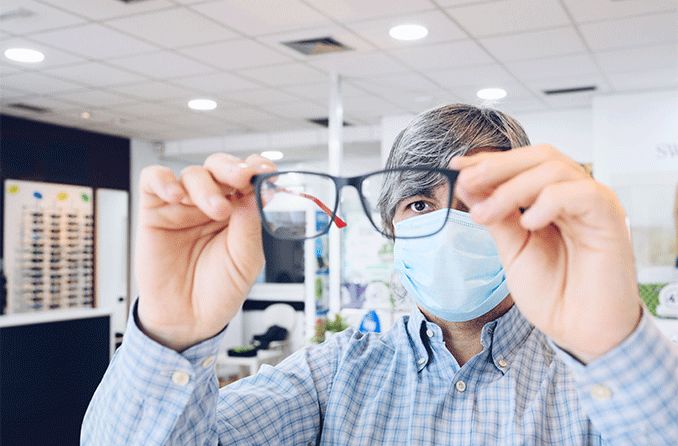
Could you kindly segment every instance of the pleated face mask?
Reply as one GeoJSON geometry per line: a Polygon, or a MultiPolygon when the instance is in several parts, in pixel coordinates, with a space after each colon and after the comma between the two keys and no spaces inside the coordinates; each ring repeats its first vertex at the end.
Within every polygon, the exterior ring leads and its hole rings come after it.
{"type": "MultiPolygon", "coordinates": [[[[447,222],[441,231],[429,237],[405,239],[396,238],[394,248],[394,262],[396,270],[400,273],[402,284],[418,305],[432,314],[447,321],[456,322],[472,320],[487,313],[499,304],[509,293],[506,284],[504,271],[499,258],[496,245],[489,232],[483,227],[472,221],[468,213],[450,208],[447,222]]],[[[426,226],[440,225],[441,213],[447,213],[447,208],[410,218],[395,224],[395,235],[406,237],[421,233],[426,226]]]]}

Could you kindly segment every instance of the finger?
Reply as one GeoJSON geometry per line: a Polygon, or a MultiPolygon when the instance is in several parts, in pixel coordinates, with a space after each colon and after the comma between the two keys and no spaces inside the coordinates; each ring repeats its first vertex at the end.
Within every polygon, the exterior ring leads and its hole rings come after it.
{"type": "Polygon", "coordinates": [[[534,202],[541,191],[550,184],[587,178],[583,171],[560,159],[556,159],[541,163],[501,184],[485,199],[475,204],[471,209],[472,219],[481,224],[488,224],[503,219],[512,212],[520,209],[529,207],[534,202]]]}
{"type": "Polygon", "coordinates": [[[461,170],[457,182],[464,188],[479,193],[493,188],[522,172],[543,163],[553,160],[560,160],[570,164],[581,171],[580,166],[572,160],[568,158],[549,145],[523,147],[504,152],[485,152],[468,157],[454,158],[451,162],[450,166],[461,170]]]}
{"type": "Polygon", "coordinates": [[[205,214],[214,220],[221,221],[226,220],[229,216],[232,208],[230,202],[224,197],[224,193],[221,185],[216,182],[208,170],[199,166],[189,166],[182,171],[181,177],[181,181],[189,195],[192,202],[205,214]]]}
{"type": "Polygon", "coordinates": [[[528,230],[539,230],[551,224],[555,224],[558,220],[566,217],[584,219],[596,225],[606,225],[611,220],[624,221],[623,209],[604,187],[591,179],[583,179],[575,181],[564,182],[548,185],[541,191],[534,203],[521,217],[521,225],[528,230]]]}
{"type": "Polygon", "coordinates": [[[251,186],[250,182],[253,175],[269,171],[274,170],[275,166],[268,160],[262,157],[256,160],[253,157],[251,162],[247,162],[230,154],[222,153],[217,153],[209,156],[205,161],[204,166],[218,182],[230,188],[227,192],[230,196],[236,191],[242,194],[248,194],[251,190],[251,186]]]}
{"type": "Polygon", "coordinates": [[[176,204],[180,202],[187,194],[185,190],[172,171],[172,170],[164,166],[156,166],[148,166],[142,170],[140,175],[141,203],[143,207],[154,207],[166,203],[176,204]]]}

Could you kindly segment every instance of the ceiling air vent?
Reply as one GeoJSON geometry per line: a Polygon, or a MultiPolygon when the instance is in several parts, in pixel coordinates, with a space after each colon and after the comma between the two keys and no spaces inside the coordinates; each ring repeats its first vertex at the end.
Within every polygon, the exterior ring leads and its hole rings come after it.
{"type": "Polygon", "coordinates": [[[351,48],[339,42],[331,37],[323,37],[319,38],[284,42],[281,43],[292,49],[305,55],[316,55],[351,50],[351,48]]]}
{"type": "Polygon", "coordinates": [[[47,113],[51,111],[50,109],[46,108],[23,103],[11,103],[6,106],[12,108],[19,110],[42,114],[43,113],[47,113]]]}
{"type": "Polygon", "coordinates": [[[34,12],[24,8],[18,8],[14,9],[8,10],[7,11],[0,13],[0,21],[4,22],[10,20],[14,19],[27,18],[36,14],[34,12]]]}
{"type": "Polygon", "coordinates": [[[594,91],[598,88],[592,84],[591,86],[571,87],[572,88],[553,89],[543,90],[543,93],[547,95],[555,95],[564,94],[577,93],[594,91]]]}
{"type": "MultiPolygon", "coordinates": [[[[328,118],[317,118],[315,119],[308,119],[308,121],[315,124],[320,126],[327,127],[329,126],[329,122],[328,118]]],[[[352,126],[352,124],[345,121],[344,121],[343,125],[346,127],[348,126],[352,126]]]]}

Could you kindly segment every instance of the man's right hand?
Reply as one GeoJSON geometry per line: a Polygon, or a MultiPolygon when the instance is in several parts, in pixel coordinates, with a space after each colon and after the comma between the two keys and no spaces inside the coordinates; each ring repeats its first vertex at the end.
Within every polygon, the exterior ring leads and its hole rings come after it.
{"type": "Polygon", "coordinates": [[[275,171],[276,167],[270,160],[253,154],[244,161],[228,154],[218,153],[208,157],[203,166],[188,166],[178,179],[169,168],[158,166],[147,167],[142,171],[140,183],[140,210],[135,255],[135,271],[140,292],[138,314],[142,330],[149,336],[167,347],[181,351],[218,333],[230,321],[240,308],[264,263],[260,218],[250,180],[253,175],[275,171]]]}

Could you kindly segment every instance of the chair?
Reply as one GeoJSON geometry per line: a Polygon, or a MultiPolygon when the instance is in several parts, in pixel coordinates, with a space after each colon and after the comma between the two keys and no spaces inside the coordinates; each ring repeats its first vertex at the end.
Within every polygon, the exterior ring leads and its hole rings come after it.
{"type": "Polygon", "coordinates": [[[293,307],[287,304],[277,304],[269,305],[264,311],[261,318],[263,330],[275,324],[288,330],[288,339],[283,341],[274,341],[269,344],[269,348],[265,350],[258,350],[256,356],[250,357],[229,357],[225,351],[221,351],[218,356],[217,367],[234,366],[239,366],[241,371],[241,376],[253,375],[257,373],[262,364],[266,364],[275,365],[283,359],[290,353],[289,344],[289,339],[292,335],[296,324],[296,313],[293,307]]]}

